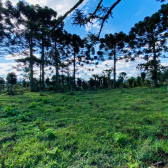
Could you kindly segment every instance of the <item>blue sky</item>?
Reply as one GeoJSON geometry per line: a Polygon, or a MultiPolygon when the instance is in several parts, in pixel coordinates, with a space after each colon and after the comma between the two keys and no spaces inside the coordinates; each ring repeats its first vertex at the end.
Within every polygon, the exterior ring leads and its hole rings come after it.
{"type": "MultiPolygon", "coordinates": [[[[122,0],[115,8],[113,11],[113,18],[110,18],[106,24],[105,25],[101,34],[102,38],[105,34],[118,32],[122,31],[126,33],[128,33],[135,23],[139,22],[139,21],[144,19],[144,17],[149,16],[158,11],[163,3],[157,2],[154,0],[122,0]]],[[[33,4],[37,4],[37,3],[42,6],[47,6],[57,11],[59,15],[63,14],[77,2],[77,0],[27,0],[28,3],[33,4]]],[[[65,21],[65,28],[68,32],[73,34],[74,33],[79,35],[83,37],[90,31],[93,33],[97,33],[99,29],[99,23],[95,23],[92,25],[90,25],[87,27],[74,26],[70,23],[72,22],[71,17],[73,15],[69,15],[65,21]]],[[[136,65],[142,61],[139,58],[138,60],[134,62],[126,63],[122,61],[118,62],[117,74],[118,74],[123,71],[126,71],[129,77],[138,75],[140,72],[136,70],[136,65]]],[[[20,76],[22,72],[16,72],[17,71],[11,69],[11,65],[15,65],[16,64],[13,59],[9,58],[0,58],[0,76],[1,76],[5,77],[8,72],[14,71],[20,76]]],[[[82,8],[86,13],[93,12],[94,8],[98,2],[98,0],[85,0],[83,4],[81,4],[80,8],[82,8]]],[[[103,69],[108,69],[105,66],[107,63],[109,68],[112,66],[113,62],[107,62],[100,65],[99,64],[99,69],[94,67],[94,73],[101,73],[103,69]]],[[[116,0],[104,0],[103,2],[104,6],[108,6],[112,4],[116,0]]],[[[166,65],[168,61],[165,59],[161,62],[165,65],[166,65]]],[[[11,0],[13,4],[17,4],[17,0],[11,0]]],[[[87,76],[87,77],[91,75],[91,72],[86,72],[87,76]]],[[[83,75],[79,73],[79,77],[83,77],[83,75]]],[[[168,3],[167,1],[164,3],[168,3]]]]}
{"type": "MultiPolygon", "coordinates": [[[[139,21],[144,19],[147,16],[151,16],[151,15],[159,10],[162,3],[157,2],[154,0],[123,0],[114,8],[113,13],[113,18],[108,19],[108,23],[106,23],[102,32],[101,35],[102,36],[107,33],[113,33],[122,31],[126,33],[127,33],[130,31],[131,27],[133,27],[135,23],[139,22],[139,21]]],[[[84,35],[86,33],[85,28],[83,28],[79,26],[72,26],[71,24],[71,20],[66,20],[65,29],[69,31],[71,33],[75,33],[80,35],[84,35]]],[[[92,12],[94,9],[94,0],[92,2],[88,2],[89,6],[91,6],[91,8],[87,9],[88,12],[92,12]]],[[[114,0],[104,0],[104,6],[108,6],[114,2],[116,1],[114,0]]],[[[93,27],[92,32],[95,32],[99,30],[95,28],[94,28],[93,27]]],[[[88,7],[87,4],[83,7],[84,11],[88,7]]]]}

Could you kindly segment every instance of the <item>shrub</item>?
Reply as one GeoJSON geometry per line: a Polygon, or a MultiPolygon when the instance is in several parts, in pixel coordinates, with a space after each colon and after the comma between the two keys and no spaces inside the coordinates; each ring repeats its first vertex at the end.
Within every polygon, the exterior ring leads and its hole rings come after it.
{"type": "Polygon", "coordinates": [[[36,128],[34,129],[34,133],[36,137],[37,138],[42,138],[42,133],[40,129],[36,128]]]}
{"type": "Polygon", "coordinates": [[[43,100],[42,97],[40,97],[35,101],[39,102],[43,100]]]}
{"type": "Polygon", "coordinates": [[[23,114],[19,114],[17,118],[19,120],[23,122],[30,121],[30,117],[29,119],[31,113],[25,113],[23,114]]]}
{"type": "Polygon", "coordinates": [[[60,106],[56,106],[55,111],[57,112],[61,111],[61,107],[60,106]]]}
{"type": "Polygon", "coordinates": [[[18,103],[22,103],[23,102],[20,98],[17,102],[18,103]]]}
{"type": "Polygon", "coordinates": [[[33,102],[29,104],[28,107],[29,108],[36,108],[37,105],[36,102],[33,102]]]}
{"type": "Polygon", "coordinates": [[[136,81],[134,77],[132,77],[128,79],[129,86],[130,88],[135,87],[135,83],[136,81]]]}
{"type": "Polygon", "coordinates": [[[38,117],[36,120],[36,124],[37,124],[39,129],[42,131],[44,131],[46,127],[46,124],[45,126],[43,119],[45,118],[38,117]]]}
{"type": "Polygon", "coordinates": [[[114,141],[120,144],[124,144],[127,140],[127,135],[120,133],[122,132],[118,132],[114,134],[114,141]]]}
{"type": "Polygon", "coordinates": [[[51,140],[55,138],[56,137],[53,131],[53,128],[50,128],[45,131],[45,132],[47,136],[48,139],[51,140]]]}
{"type": "Polygon", "coordinates": [[[44,104],[50,103],[50,100],[45,98],[43,98],[42,101],[43,105],[44,104]]]}
{"type": "Polygon", "coordinates": [[[123,81],[122,87],[125,88],[129,88],[129,87],[128,83],[124,82],[123,81]]]}
{"type": "Polygon", "coordinates": [[[19,115],[9,119],[11,120],[9,121],[18,122],[24,122],[32,120],[30,119],[31,113],[30,111],[30,113],[26,113],[20,114],[19,115]]]}
{"type": "Polygon", "coordinates": [[[79,101],[79,97],[78,98],[77,96],[76,101],[79,101]]]}
{"type": "Polygon", "coordinates": [[[6,79],[8,83],[12,85],[16,84],[17,80],[17,75],[13,72],[9,73],[8,72],[6,79]]]}
{"type": "Polygon", "coordinates": [[[11,85],[11,89],[10,94],[14,93],[13,92],[13,85],[16,84],[17,80],[17,75],[13,72],[9,73],[8,73],[6,78],[7,82],[7,83],[11,85]]]}
{"type": "Polygon", "coordinates": [[[1,77],[0,78],[0,84],[5,84],[5,80],[1,77]]]}
{"type": "Polygon", "coordinates": [[[12,108],[14,106],[12,104],[7,106],[4,108],[5,115],[8,117],[9,116],[16,116],[18,113],[18,111],[12,108]]]}

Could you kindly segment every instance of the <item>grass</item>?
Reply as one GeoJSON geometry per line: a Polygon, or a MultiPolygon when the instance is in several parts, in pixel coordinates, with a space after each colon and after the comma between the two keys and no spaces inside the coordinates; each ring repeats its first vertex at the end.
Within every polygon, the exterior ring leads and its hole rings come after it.
{"type": "Polygon", "coordinates": [[[121,89],[109,90],[105,90],[78,92],[59,94],[52,92],[45,92],[45,96],[41,97],[38,93],[30,93],[28,92],[23,95],[7,96],[9,95],[0,95],[0,149],[0,159],[1,167],[10,168],[51,168],[61,168],[65,167],[72,168],[99,168],[122,167],[127,168],[147,167],[154,163],[161,161],[165,161],[165,167],[168,160],[168,94],[165,87],[155,88],[151,95],[149,88],[138,88],[119,90],[121,89]]]}

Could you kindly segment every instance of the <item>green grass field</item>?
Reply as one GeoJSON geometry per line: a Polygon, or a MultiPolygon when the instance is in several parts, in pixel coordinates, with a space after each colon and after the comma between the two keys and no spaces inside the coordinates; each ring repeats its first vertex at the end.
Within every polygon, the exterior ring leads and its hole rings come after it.
{"type": "Polygon", "coordinates": [[[77,92],[59,94],[52,92],[43,92],[44,96],[40,96],[39,93],[24,93],[24,95],[17,95],[13,96],[5,95],[0,95],[0,160],[0,166],[4,168],[61,168],[65,167],[72,168],[109,168],[116,167],[130,168],[147,167],[162,160],[166,167],[168,159],[168,94],[165,87],[161,87],[153,90],[152,95],[149,88],[142,88],[124,89],[123,91],[119,89],[77,92]]]}

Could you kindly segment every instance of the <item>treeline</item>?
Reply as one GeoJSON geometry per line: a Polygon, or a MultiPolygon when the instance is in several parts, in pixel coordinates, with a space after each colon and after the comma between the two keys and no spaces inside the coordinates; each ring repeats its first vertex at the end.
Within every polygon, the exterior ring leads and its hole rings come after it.
{"type": "Polygon", "coordinates": [[[132,87],[141,86],[145,83],[153,83],[156,87],[160,83],[166,82],[167,76],[167,67],[162,67],[160,60],[162,58],[166,58],[167,46],[167,39],[168,35],[167,30],[168,22],[168,4],[161,5],[161,9],[150,17],[145,17],[144,20],[137,23],[130,30],[129,35],[122,32],[111,34],[106,34],[104,38],[98,38],[95,34],[90,34],[84,39],[77,35],[68,33],[64,28],[64,24],[63,22],[53,29],[54,25],[58,23],[57,12],[50,8],[37,5],[30,5],[20,0],[14,7],[10,1],[6,1],[6,4],[0,3],[0,55],[3,56],[9,53],[13,56],[21,56],[21,58],[16,60],[18,64],[15,68],[19,71],[24,71],[25,73],[23,82],[24,86],[30,86],[31,91],[39,90],[43,90],[47,87],[51,90],[61,91],[66,90],[73,90],[93,88],[105,88],[128,87],[132,87]],[[84,79],[76,78],[76,74],[79,66],[87,70],[92,70],[86,68],[88,64],[97,65],[106,60],[113,60],[114,63],[111,69],[104,70],[104,75],[101,76],[96,74],[86,82],[84,79]],[[133,61],[140,56],[146,63],[137,65],[137,68],[144,72],[136,78],[133,77],[129,79],[126,78],[127,74],[123,72],[119,74],[117,79],[116,74],[117,68],[116,64],[118,60],[124,59],[126,62],[133,61]],[[52,73],[55,71],[55,73],[51,78],[47,78],[46,69],[52,73]],[[41,73],[38,78],[34,78],[37,70],[41,73]],[[95,51],[96,44],[99,45],[99,51],[95,51]],[[111,74],[113,74],[113,79],[111,79],[111,74]],[[26,78],[27,78],[30,82],[26,82],[26,78]],[[144,81],[147,76],[148,80],[144,81]]]}

